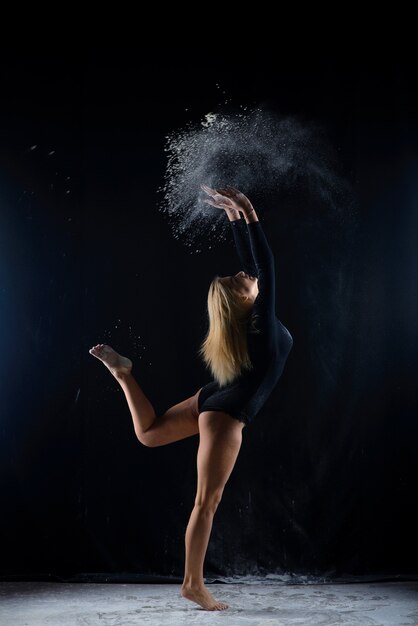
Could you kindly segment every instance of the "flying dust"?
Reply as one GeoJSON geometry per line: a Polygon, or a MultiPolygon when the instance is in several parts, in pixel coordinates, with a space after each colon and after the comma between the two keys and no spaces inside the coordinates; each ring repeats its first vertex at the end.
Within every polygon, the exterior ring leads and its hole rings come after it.
{"type": "Polygon", "coordinates": [[[158,191],[164,195],[159,206],[168,216],[174,236],[191,248],[191,253],[198,252],[203,242],[210,243],[225,239],[227,228],[223,211],[212,207],[203,201],[206,197],[199,187],[203,183],[213,187],[230,184],[240,189],[256,202],[258,211],[264,207],[281,207],[280,198],[286,194],[295,197],[300,193],[303,198],[308,193],[313,202],[325,207],[328,214],[338,221],[344,220],[352,208],[352,193],[350,183],[338,173],[339,161],[336,151],[329,139],[327,129],[318,122],[305,119],[299,116],[281,116],[271,111],[256,108],[251,110],[232,114],[220,113],[208,113],[199,124],[188,124],[186,128],[174,131],[167,136],[165,150],[168,156],[163,186],[158,191]]]}

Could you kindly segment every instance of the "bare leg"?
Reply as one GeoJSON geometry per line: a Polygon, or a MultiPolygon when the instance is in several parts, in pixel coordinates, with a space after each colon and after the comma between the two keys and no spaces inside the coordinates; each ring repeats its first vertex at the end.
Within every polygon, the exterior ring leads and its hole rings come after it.
{"type": "Polygon", "coordinates": [[[198,395],[200,390],[194,395],[171,407],[162,416],[157,416],[152,405],[136,381],[131,373],[132,363],[129,359],[120,355],[106,344],[99,344],[88,352],[103,362],[122,387],[130,410],[134,426],[135,433],[139,441],[147,446],[154,447],[171,443],[190,436],[195,435],[199,432],[198,419],[198,395]]]}
{"type": "Polygon", "coordinates": [[[185,536],[185,543],[186,553],[184,578],[181,590],[182,596],[195,602],[207,610],[222,610],[228,608],[227,604],[215,600],[204,585],[203,568],[204,560],[212,528],[214,515],[221,499],[225,485],[231,473],[240,449],[244,424],[225,413],[216,411],[203,411],[199,417],[200,441],[197,459],[198,471],[198,484],[195,505],[190,517],[185,536]]]}
{"type": "Polygon", "coordinates": [[[135,432],[139,440],[147,429],[151,426],[157,416],[152,405],[139,386],[131,373],[132,363],[129,359],[120,355],[106,344],[99,344],[89,351],[92,355],[99,359],[103,362],[119,383],[123,390],[132,416],[135,432]]]}

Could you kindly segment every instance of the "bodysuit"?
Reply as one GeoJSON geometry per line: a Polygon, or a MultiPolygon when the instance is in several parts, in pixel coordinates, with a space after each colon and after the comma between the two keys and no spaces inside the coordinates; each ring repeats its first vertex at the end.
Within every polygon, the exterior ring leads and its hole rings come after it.
{"type": "Polygon", "coordinates": [[[275,262],[274,257],[261,224],[257,221],[246,223],[245,219],[230,221],[236,249],[244,272],[258,278],[258,286],[259,292],[254,302],[251,315],[247,328],[247,340],[248,352],[253,368],[245,371],[226,386],[221,387],[215,379],[201,388],[198,398],[199,413],[206,411],[223,411],[248,425],[263,406],[281,376],[288,356],[293,346],[293,338],[289,331],[276,316],[275,262]],[[253,318],[258,333],[253,330],[254,326],[250,322],[253,318]]]}

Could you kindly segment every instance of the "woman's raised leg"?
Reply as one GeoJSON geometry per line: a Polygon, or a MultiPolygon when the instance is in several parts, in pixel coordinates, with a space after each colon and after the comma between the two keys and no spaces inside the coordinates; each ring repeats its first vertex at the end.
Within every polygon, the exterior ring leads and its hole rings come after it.
{"type": "Polygon", "coordinates": [[[103,362],[121,386],[126,398],[132,417],[135,433],[139,441],[148,447],[154,447],[167,444],[199,433],[198,418],[198,392],[185,400],[171,407],[162,416],[156,416],[153,406],[140,387],[131,373],[132,363],[129,359],[120,355],[106,344],[98,344],[88,352],[103,362]]]}
{"type": "Polygon", "coordinates": [[[182,596],[195,602],[207,610],[222,610],[229,607],[225,603],[215,600],[204,585],[203,566],[213,522],[213,518],[222,497],[223,491],[235,464],[242,441],[242,429],[246,425],[226,413],[218,411],[204,411],[199,416],[199,424],[200,440],[197,458],[198,484],[194,507],[186,530],[185,541],[186,554],[185,559],[185,572],[181,592],[182,596]]]}

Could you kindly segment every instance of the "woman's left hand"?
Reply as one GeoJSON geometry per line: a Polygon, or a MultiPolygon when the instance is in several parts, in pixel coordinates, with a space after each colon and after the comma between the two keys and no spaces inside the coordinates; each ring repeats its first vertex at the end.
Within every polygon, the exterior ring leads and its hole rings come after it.
{"type": "Polygon", "coordinates": [[[223,209],[227,211],[232,211],[237,210],[230,198],[223,195],[216,190],[202,184],[201,186],[202,190],[212,199],[205,199],[204,202],[213,206],[217,208],[223,209]]]}
{"type": "Polygon", "coordinates": [[[240,191],[231,186],[228,186],[224,188],[216,189],[212,189],[202,184],[202,188],[209,196],[210,194],[212,200],[206,200],[207,203],[220,208],[230,211],[237,211],[241,213],[245,216],[254,211],[251,201],[240,191]]]}

